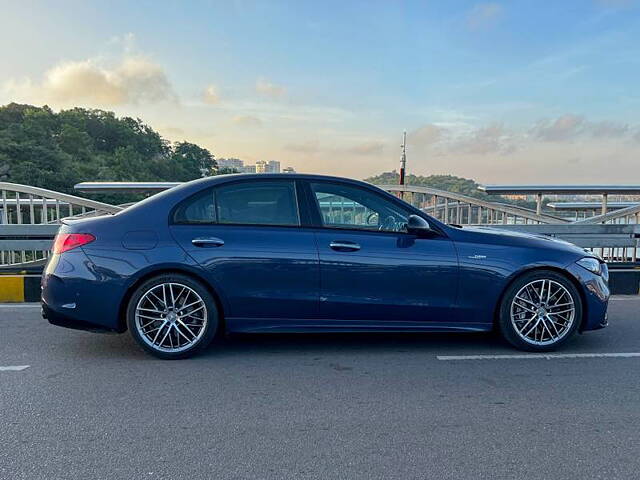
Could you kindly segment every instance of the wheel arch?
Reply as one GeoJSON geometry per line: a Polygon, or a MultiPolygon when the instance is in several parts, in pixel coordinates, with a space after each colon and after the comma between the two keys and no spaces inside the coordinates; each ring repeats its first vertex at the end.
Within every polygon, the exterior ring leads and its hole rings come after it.
{"type": "Polygon", "coordinates": [[[552,265],[536,265],[520,270],[511,275],[502,290],[494,307],[493,318],[493,325],[495,329],[498,325],[499,316],[501,306],[505,295],[508,290],[515,281],[526,274],[539,271],[550,271],[561,275],[573,284],[579,293],[582,305],[582,317],[577,331],[582,332],[585,323],[588,317],[588,306],[586,296],[583,288],[578,279],[565,269],[552,265]]]}
{"type": "Polygon", "coordinates": [[[128,285],[118,309],[118,332],[123,333],[127,331],[126,309],[132,295],[139,286],[146,281],[156,276],[168,274],[178,274],[186,276],[202,284],[212,296],[216,304],[218,310],[219,332],[225,331],[226,327],[224,306],[221,298],[219,294],[203,276],[191,269],[174,266],[166,266],[150,270],[145,272],[128,285]]]}

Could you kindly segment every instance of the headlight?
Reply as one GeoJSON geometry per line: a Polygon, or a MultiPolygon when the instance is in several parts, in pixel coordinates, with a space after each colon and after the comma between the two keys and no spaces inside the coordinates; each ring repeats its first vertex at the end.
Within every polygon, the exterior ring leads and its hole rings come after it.
{"type": "Polygon", "coordinates": [[[595,274],[601,275],[602,271],[600,261],[595,258],[591,257],[584,257],[576,262],[577,264],[595,274]]]}

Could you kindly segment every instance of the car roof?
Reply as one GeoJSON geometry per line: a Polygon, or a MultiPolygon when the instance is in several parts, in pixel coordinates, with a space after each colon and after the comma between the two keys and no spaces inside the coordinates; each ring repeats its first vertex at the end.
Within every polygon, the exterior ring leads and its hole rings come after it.
{"type": "Polygon", "coordinates": [[[369,184],[358,180],[334,176],[312,174],[290,173],[265,173],[251,174],[239,173],[237,174],[228,174],[205,177],[190,181],[184,183],[151,196],[135,204],[121,212],[123,214],[133,214],[139,211],[150,207],[153,208],[164,204],[168,206],[188,197],[198,192],[204,188],[211,187],[237,181],[261,181],[271,179],[294,180],[298,179],[312,181],[317,180],[334,181],[356,185],[366,186],[370,188],[376,188],[375,185],[369,184]]]}
{"type": "Polygon", "coordinates": [[[242,179],[286,179],[290,180],[294,179],[315,180],[321,180],[344,181],[358,183],[367,183],[360,180],[344,177],[317,174],[297,173],[238,173],[234,174],[229,174],[207,177],[205,178],[213,183],[242,179]]]}

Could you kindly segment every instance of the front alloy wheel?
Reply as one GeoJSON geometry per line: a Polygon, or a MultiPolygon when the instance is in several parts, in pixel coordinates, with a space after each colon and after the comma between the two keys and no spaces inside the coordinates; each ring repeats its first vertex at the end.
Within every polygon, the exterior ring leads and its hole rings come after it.
{"type": "Polygon", "coordinates": [[[128,325],[134,339],[147,351],[161,358],[170,359],[190,356],[207,345],[215,334],[217,327],[217,314],[214,301],[208,291],[201,285],[190,278],[179,275],[164,275],[146,282],[137,289],[131,299],[127,314],[128,325]]]}
{"type": "Polygon", "coordinates": [[[567,340],[576,330],[580,321],[582,313],[581,300],[576,288],[565,276],[550,272],[535,272],[525,275],[514,282],[505,294],[500,314],[500,326],[504,337],[516,347],[527,350],[540,351],[546,351],[554,349],[567,340]]]}
{"type": "Polygon", "coordinates": [[[517,333],[524,341],[541,346],[555,343],[560,340],[569,332],[575,317],[575,304],[568,290],[562,284],[550,279],[542,279],[529,282],[518,291],[511,303],[511,310],[510,315],[512,324],[517,333]]]}

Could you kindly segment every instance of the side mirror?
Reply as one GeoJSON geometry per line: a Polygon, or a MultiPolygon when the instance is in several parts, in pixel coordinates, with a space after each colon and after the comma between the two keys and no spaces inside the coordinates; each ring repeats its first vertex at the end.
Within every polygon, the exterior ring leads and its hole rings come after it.
{"type": "Polygon", "coordinates": [[[407,232],[413,234],[418,235],[422,235],[433,232],[428,222],[423,218],[417,215],[413,214],[408,217],[407,226],[407,232]]]}

